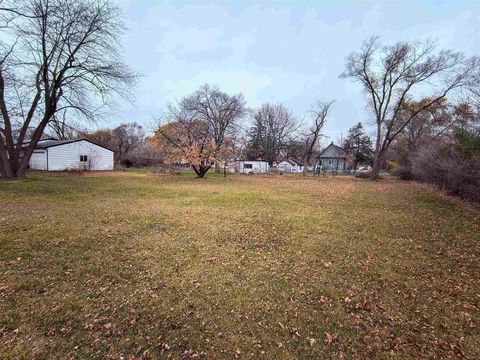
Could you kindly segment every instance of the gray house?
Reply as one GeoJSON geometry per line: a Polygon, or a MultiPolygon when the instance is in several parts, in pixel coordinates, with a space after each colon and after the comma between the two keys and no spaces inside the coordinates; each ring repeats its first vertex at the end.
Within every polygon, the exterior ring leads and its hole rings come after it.
{"type": "Polygon", "coordinates": [[[345,150],[341,147],[333,144],[333,142],[320,152],[316,159],[316,167],[318,172],[320,169],[328,171],[337,171],[341,172],[351,170],[347,158],[347,154],[345,150]]]}

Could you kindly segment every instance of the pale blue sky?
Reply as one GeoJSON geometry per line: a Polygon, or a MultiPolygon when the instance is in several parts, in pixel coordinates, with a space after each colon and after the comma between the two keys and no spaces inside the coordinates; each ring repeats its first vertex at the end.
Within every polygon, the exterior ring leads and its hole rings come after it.
{"type": "Polygon", "coordinates": [[[128,30],[124,40],[126,61],[143,76],[137,88],[134,106],[123,102],[113,114],[98,126],[113,126],[124,121],[136,121],[148,127],[153,124],[153,117],[164,109],[167,103],[190,93],[205,83],[215,84],[228,93],[242,92],[251,108],[265,102],[281,102],[302,118],[316,99],[336,99],[335,107],[324,131],[334,140],[358,121],[367,122],[368,115],[359,85],[338,78],[344,66],[346,56],[352,51],[358,49],[364,39],[374,34],[379,35],[384,42],[430,38],[437,41],[441,47],[473,54],[480,54],[480,1],[333,1],[260,1],[254,2],[126,0],[117,0],[125,11],[128,30]]]}

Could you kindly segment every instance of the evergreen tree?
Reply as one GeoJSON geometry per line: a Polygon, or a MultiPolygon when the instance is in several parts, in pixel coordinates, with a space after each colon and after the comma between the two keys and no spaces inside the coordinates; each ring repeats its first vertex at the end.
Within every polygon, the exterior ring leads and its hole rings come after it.
{"type": "Polygon", "coordinates": [[[353,163],[355,171],[359,163],[370,163],[373,159],[373,151],[372,142],[370,138],[366,133],[361,122],[356,124],[356,125],[349,129],[348,134],[345,140],[344,144],[344,148],[348,153],[352,155],[354,164],[353,163]]]}

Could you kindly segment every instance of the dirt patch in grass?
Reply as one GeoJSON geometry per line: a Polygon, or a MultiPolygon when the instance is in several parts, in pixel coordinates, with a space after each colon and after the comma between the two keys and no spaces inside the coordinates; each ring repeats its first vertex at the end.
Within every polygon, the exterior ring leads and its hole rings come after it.
{"type": "Polygon", "coordinates": [[[12,201],[0,200],[0,227],[9,224],[25,219],[32,219],[32,224],[34,218],[40,218],[45,217],[49,215],[52,209],[51,205],[45,203],[31,202],[18,202],[12,201]]]}

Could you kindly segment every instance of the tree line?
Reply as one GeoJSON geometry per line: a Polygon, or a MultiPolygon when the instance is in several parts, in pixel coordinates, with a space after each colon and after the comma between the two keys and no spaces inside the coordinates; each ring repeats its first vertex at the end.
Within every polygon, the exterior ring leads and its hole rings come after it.
{"type": "Polygon", "coordinates": [[[307,163],[312,162],[312,156],[318,147],[324,125],[333,102],[317,102],[309,113],[311,126],[307,127],[291,111],[281,104],[266,103],[255,109],[248,109],[242,94],[228,95],[217,87],[206,84],[190,95],[184,97],[168,107],[168,111],[160,117],[158,126],[152,140],[161,152],[165,154],[169,161],[189,163],[199,178],[204,176],[214,164],[218,167],[221,162],[225,168],[227,162],[238,159],[253,159],[267,161],[270,165],[284,158],[293,157],[307,163]]]}
{"type": "MultiPolygon", "coordinates": [[[[183,121],[160,123],[153,135],[147,136],[143,127],[137,123],[124,123],[112,129],[101,129],[90,132],[86,130],[73,132],[70,127],[66,133],[58,131],[58,126],[52,127],[51,132],[60,138],[85,138],[115,151],[115,162],[120,165],[141,167],[146,166],[160,166],[171,163],[188,163],[201,178],[213,165],[220,172],[219,163],[227,164],[235,159],[254,159],[266,161],[271,165],[287,158],[299,160],[308,165],[312,165],[320,149],[321,132],[334,101],[317,102],[308,113],[310,119],[306,124],[302,122],[281,104],[265,104],[256,109],[247,109],[242,95],[229,96],[215,87],[203,85],[199,90],[181,100],[174,106],[170,104],[168,115],[175,114],[183,121]],[[186,121],[178,115],[187,116],[185,106],[191,111],[196,111],[200,108],[205,117],[202,122],[199,115],[191,116],[192,121],[186,121]],[[232,115],[227,122],[222,114],[229,110],[232,115]],[[208,111],[204,109],[206,104],[210,104],[208,111]]],[[[355,169],[359,163],[368,164],[373,160],[372,142],[359,122],[350,129],[343,144],[355,169]]]]}
{"type": "MultiPolygon", "coordinates": [[[[0,26],[2,33],[0,45],[0,170],[4,178],[23,178],[30,158],[39,140],[49,131],[68,136],[72,118],[81,124],[95,121],[110,110],[112,95],[127,97],[138,76],[122,59],[120,39],[124,29],[119,8],[109,0],[0,0],[0,26]]],[[[374,127],[373,152],[361,126],[355,125],[345,145],[354,164],[372,161],[371,179],[378,179],[380,171],[389,166],[405,177],[433,182],[460,193],[462,188],[475,189],[478,173],[480,57],[439,48],[432,41],[409,41],[384,44],[375,36],[364,41],[362,45],[348,56],[341,78],[354,80],[361,85],[369,114],[363,123],[374,127]],[[460,179],[452,175],[454,167],[466,176],[460,179]]],[[[322,138],[322,129],[334,105],[332,100],[314,102],[304,121],[280,103],[266,103],[255,109],[248,108],[242,94],[227,94],[214,86],[204,85],[196,91],[169,105],[167,111],[159,117],[159,125],[151,138],[135,142],[139,129],[139,124],[124,124],[116,129],[100,131],[89,136],[116,148],[118,162],[127,160],[126,154],[143,147],[144,154],[162,154],[160,161],[188,162],[200,178],[212,167],[240,157],[261,159],[271,163],[285,157],[293,157],[310,164],[322,138]],[[125,133],[133,138],[125,143],[125,133]]]]}

